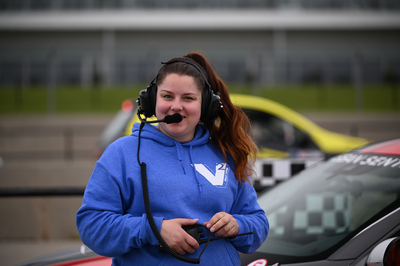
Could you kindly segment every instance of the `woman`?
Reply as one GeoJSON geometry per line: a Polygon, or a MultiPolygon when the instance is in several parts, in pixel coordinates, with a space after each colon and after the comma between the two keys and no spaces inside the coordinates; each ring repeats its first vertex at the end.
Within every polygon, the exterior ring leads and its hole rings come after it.
{"type": "Polygon", "coordinates": [[[191,258],[198,258],[202,250],[201,245],[182,228],[186,225],[202,224],[209,229],[213,237],[223,237],[252,232],[251,234],[210,242],[201,257],[200,265],[241,265],[238,251],[246,253],[254,252],[264,241],[268,233],[269,225],[264,212],[257,203],[257,197],[248,177],[252,171],[248,156],[255,156],[256,146],[248,134],[249,121],[243,112],[231,103],[227,88],[202,55],[197,53],[191,53],[186,56],[172,59],[165,63],[149,87],[139,95],[140,111],[148,117],[154,114],[159,119],[178,113],[183,117],[180,123],[161,123],[156,127],[149,124],[134,124],[131,135],[119,139],[109,146],[96,164],[86,189],[82,204],[77,214],[77,225],[82,241],[98,254],[113,257],[113,265],[188,265],[165,252],[159,252],[159,242],[152,230],[146,214],[142,188],[140,162],[145,162],[147,166],[147,178],[153,219],[162,238],[173,251],[191,258]]]}

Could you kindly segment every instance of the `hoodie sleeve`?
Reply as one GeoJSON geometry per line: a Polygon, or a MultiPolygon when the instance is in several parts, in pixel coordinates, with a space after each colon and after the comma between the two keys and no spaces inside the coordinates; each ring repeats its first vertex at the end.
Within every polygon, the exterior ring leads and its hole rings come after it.
{"type": "Polygon", "coordinates": [[[237,250],[243,253],[253,253],[260,247],[267,237],[269,229],[269,223],[264,211],[259,205],[257,201],[257,195],[252,185],[247,182],[239,183],[238,196],[233,205],[231,213],[236,220],[239,226],[239,230],[238,234],[253,232],[253,234],[236,237],[230,240],[237,250]]]}
{"type": "MultiPolygon", "coordinates": [[[[139,248],[146,244],[158,245],[158,242],[152,231],[148,222],[146,213],[139,217],[135,217],[124,212],[124,199],[121,185],[98,161],[94,169],[85,191],[82,204],[76,215],[77,226],[82,242],[98,254],[111,257],[119,256],[124,254],[135,248],[139,248]]],[[[163,217],[153,217],[159,230],[160,230],[163,217]]]]}

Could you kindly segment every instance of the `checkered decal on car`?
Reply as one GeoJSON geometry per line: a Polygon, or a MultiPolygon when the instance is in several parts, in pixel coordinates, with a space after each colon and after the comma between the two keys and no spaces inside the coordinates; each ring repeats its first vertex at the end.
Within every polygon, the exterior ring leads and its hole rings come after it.
{"type": "Polygon", "coordinates": [[[349,210],[351,205],[350,203],[351,197],[347,194],[331,195],[327,194],[311,194],[306,196],[304,208],[296,211],[295,214],[293,228],[295,232],[309,234],[337,234],[346,231],[349,226],[349,210]]]}
{"type": "Polygon", "coordinates": [[[269,187],[273,186],[278,183],[284,181],[288,179],[295,174],[323,160],[319,158],[317,159],[268,159],[259,159],[256,161],[254,169],[256,173],[256,178],[254,179],[254,183],[259,186],[264,187],[269,187]]]}
{"type": "Polygon", "coordinates": [[[270,227],[270,233],[276,235],[283,235],[285,232],[285,226],[286,214],[288,206],[286,205],[269,214],[268,217],[268,219],[270,227]]]}
{"type": "Polygon", "coordinates": [[[322,235],[337,234],[348,230],[350,223],[350,216],[351,196],[347,194],[336,195],[330,194],[310,194],[302,201],[298,201],[296,202],[298,210],[295,213],[294,217],[287,217],[287,210],[289,206],[284,206],[276,210],[268,215],[270,226],[270,233],[276,235],[285,235],[285,230],[289,230],[293,236],[298,235],[322,235]]]}

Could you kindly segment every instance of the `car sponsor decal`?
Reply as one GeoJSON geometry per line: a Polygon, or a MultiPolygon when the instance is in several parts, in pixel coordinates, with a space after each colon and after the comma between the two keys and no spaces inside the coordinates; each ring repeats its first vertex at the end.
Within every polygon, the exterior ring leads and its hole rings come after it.
{"type": "Polygon", "coordinates": [[[350,154],[346,154],[340,155],[331,159],[330,161],[340,163],[354,164],[370,166],[383,167],[400,167],[400,159],[398,158],[388,156],[370,155],[355,154],[349,153],[350,154]]]}
{"type": "Polygon", "coordinates": [[[255,261],[254,261],[247,265],[248,266],[266,266],[268,261],[265,259],[259,259],[255,261]]]}

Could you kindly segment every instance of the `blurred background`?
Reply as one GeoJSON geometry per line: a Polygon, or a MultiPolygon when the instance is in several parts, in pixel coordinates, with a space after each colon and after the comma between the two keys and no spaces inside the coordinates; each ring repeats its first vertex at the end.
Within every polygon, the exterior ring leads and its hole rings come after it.
{"type": "MultiPolygon", "coordinates": [[[[94,152],[98,138],[126,98],[136,98],[140,90],[145,88],[155,76],[163,61],[195,51],[205,54],[217,72],[227,83],[232,92],[256,95],[272,99],[297,111],[323,127],[336,132],[378,140],[400,136],[400,1],[394,0],[201,0],[0,0],[0,188],[31,187],[85,187],[96,160],[94,152]]],[[[55,242],[65,246],[74,245],[80,241],[75,225],[75,213],[81,202],[80,196],[58,197],[0,197],[0,258],[6,266],[59,247],[55,242]]]]}
{"type": "Polygon", "coordinates": [[[395,0],[279,0],[212,1],[168,0],[164,1],[116,0],[0,0],[0,64],[1,112],[46,112],[50,113],[82,111],[115,111],[119,102],[125,97],[136,97],[132,89],[142,88],[152,80],[160,67],[160,62],[193,51],[202,52],[209,58],[219,75],[232,86],[232,90],[238,90],[271,98],[299,111],[320,109],[354,111],[394,111],[399,111],[397,85],[400,80],[400,15],[400,2],[395,0]],[[300,87],[304,96],[301,102],[293,89],[300,87]],[[65,92],[74,88],[76,95],[65,92]]]}

